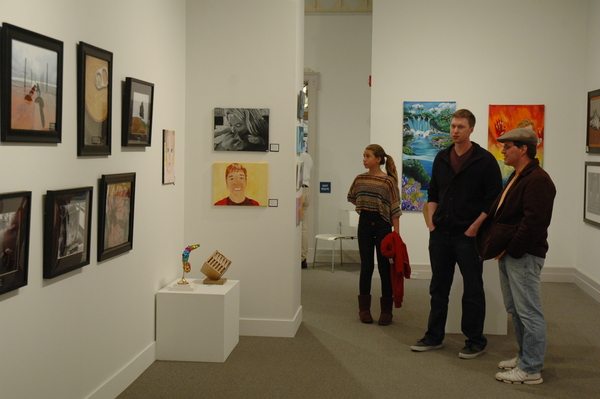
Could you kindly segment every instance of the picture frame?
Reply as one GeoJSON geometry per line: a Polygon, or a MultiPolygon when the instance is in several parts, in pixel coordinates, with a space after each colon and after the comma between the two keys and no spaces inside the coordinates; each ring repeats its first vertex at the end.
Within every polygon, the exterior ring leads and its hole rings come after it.
{"type": "Polygon", "coordinates": [[[45,197],[44,212],[43,279],[51,279],[90,264],[90,251],[93,195],[93,186],[61,190],[48,190],[45,197]]]}
{"type": "Polygon", "coordinates": [[[300,90],[297,99],[297,119],[301,121],[304,117],[304,110],[306,99],[306,94],[304,90],[300,90]]]}
{"type": "Polygon", "coordinates": [[[268,203],[269,184],[269,164],[265,162],[214,162],[213,167],[213,205],[219,207],[223,206],[227,208],[238,207],[254,208],[262,207],[266,207],[268,203]]]}
{"type": "Polygon", "coordinates": [[[600,228],[600,162],[585,162],[585,179],[584,202],[584,213],[583,218],[585,222],[594,226],[600,228]]]}
{"type": "Polygon", "coordinates": [[[17,289],[27,285],[28,281],[28,268],[30,233],[31,205],[31,191],[22,191],[20,192],[4,193],[0,195],[0,295],[17,289]]]}
{"type": "Polygon", "coordinates": [[[133,248],[133,237],[136,173],[123,173],[119,174],[103,175],[100,181],[99,198],[98,225],[98,253],[97,260],[100,262],[126,252],[133,248]]]}
{"type": "Polygon", "coordinates": [[[0,32],[0,103],[2,103],[0,121],[1,141],[9,142],[60,143],[62,138],[63,63],[63,42],[10,24],[4,23],[0,32]]]}
{"type": "Polygon", "coordinates": [[[600,154],[600,89],[588,92],[587,111],[586,136],[586,153],[600,154]]]}
{"type": "Polygon", "coordinates": [[[113,53],[84,42],[80,42],[77,47],[77,147],[77,156],[98,156],[111,154],[112,123],[113,53]]]}
{"type": "Polygon", "coordinates": [[[127,77],[124,85],[122,107],[122,146],[143,147],[151,147],[152,129],[154,84],[152,83],[129,77],[127,77]]]}
{"type": "Polygon", "coordinates": [[[170,184],[175,184],[175,131],[171,130],[163,129],[163,156],[162,181],[163,185],[170,184]]]}
{"type": "Polygon", "coordinates": [[[213,131],[213,147],[214,151],[230,151],[267,152],[269,148],[269,127],[270,109],[266,108],[214,108],[213,113],[214,120],[213,131]]]}

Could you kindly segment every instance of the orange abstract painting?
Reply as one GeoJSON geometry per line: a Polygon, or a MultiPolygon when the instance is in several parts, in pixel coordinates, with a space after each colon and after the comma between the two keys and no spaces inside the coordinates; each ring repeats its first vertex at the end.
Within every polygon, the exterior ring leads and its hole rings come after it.
{"type": "Polygon", "coordinates": [[[538,137],[537,156],[541,165],[543,165],[545,105],[489,105],[488,133],[488,149],[498,161],[502,174],[503,180],[505,183],[514,169],[505,165],[503,161],[502,148],[502,144],[496,140],[503,134],[518,127],[531,127],[536,133],[538,137]]]}

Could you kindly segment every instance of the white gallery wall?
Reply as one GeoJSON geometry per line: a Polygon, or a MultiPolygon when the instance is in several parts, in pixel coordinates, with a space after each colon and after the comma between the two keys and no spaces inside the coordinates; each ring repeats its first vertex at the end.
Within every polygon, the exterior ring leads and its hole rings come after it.
{"type": "Polygon", "coordinates": [[[61,144],[32,144],[0,143],[1,193],[25,190],[32,191],[32,204],[28,285],[0,296],[0,398],[56,398],[115,397],[155,359],[154,348],[155,292],[181,274],[181,254],[183,250],[185,144],[185,19],[186,3],[182,0],[132,0],[100,3],[89,0],[33,0],[28,2],[0,0],[0,22],[12,24],[64,42],[63,130],[61,144]],[[43,197],[47,190],[59,190],[84,186],[94,186],[91,245],[91,264],[51,280],[42,279],[43,225],[43,197]],[[82,41],[113,52],[112,156],[77,157],[76,45],[82,41]],[[137,177],[133,250],[102,262],[97,262],[98,180],[103,174],[135,172],[137,177]],[[152,147],[144,148],[121,148],[121,84],[127,76],[155,83],[152,147]],[[162,128],[176,131],[176,161],[177,185],[162,185],[162,128]]]}
{"type": "MultiPolygon", "coordinates": [[[[372,17],[373,43],[359,41],[348,31],[354,29],[364,34],[370,27],[370,17],[350,14],[306,14],[305,66],[321,73],[321,89],[319,93],[319,118],[320,140],[338,144],[339,151],[325,151],[319,142],[319,181],[334,181],[331,194],[319,194],[317,232],[331,232],[336,226],[338,209],[345,206],[345,188],[362,168],[350,155],[354,152],[360,153],[368,142],[380,143],[400,164],[402,143],[402,109],[404,101],[457,101],[457,108],[470,108],[478,120],[472,139],[486,147],[488,108],[489,104],[546,104],[544,167],[553,178],[558,190],[549,240],[550,248],[544,272],[545,279],[559,281],[580,280],[597,288],[589,293],[598,298],[600,271],[596,266],[599,230],[583,222],[583,174],[585,161],[600,161],[600,157],[585,154],[585,124],[587,92],[599,88],[598,23],[600,16],[598,1],[536,0],[492,2],[460,0],[451,2],[428,0],[421,2],[376,0],[372,17]],[[373,74],[373,87],[365,94],[352,78],[331,87],[341,70],[346,75],[373,74]],[[356,116],[370,122],[370,136],[364,133],[361,122],[336,130],[336,125],[356,116]],[[348,96],[347,87],[358,88],[357,95],[372,105],[370,115],[363,116],[359,100],[348,96]],[[363,69],[363,56],[372,51],[372,69],[363,69]],[[357,58],[349,63],[346,54],[352,52],[357,58]],[[346,36],[337,35],[340,29],[346,36]]],[[[430,274],[427,246],[428,234],[421,212],[405,212],[401,219],[401,231],[409,249],[413,270],[425,277],[430,274]]]]}
{"type": "MultiPolygon", "coordinates": [[[[550,249],[546,261],[546,272],[551,268],[577,267],[600,282],[600,273],[594,264],[579,264],[577,247],[581,238],[573,232],[593,230],[583,226],[583,163],[585,159],[585,120],[587,91],[594,88],[584,86],[588,13],[588,1],[536,0],[510,0],[499,2],[483,2],[468,0],[446,1],[426,0],[418,3],[405,1],[379,0],[374,3],[373,22],[373,49],[372,140],[381,142],[386,148],[393,148],[393,155],[400,156],[402,145],[401,125],[391,134],[389,127],[390,114],[401,116],[403,101],[457,101],[457,108],[469,108],[479,118],[471,139],[487,147],[487,120],[489,104],[545,104],[545,142],[544,167],[554,180],[557,190],[552,223],[549,232],[550,249]]],[[[421,213],[406,212],[401,220],[402,230],[413,263],[428,265],[427,241],[428,235],[421,213]]]]}
{"type": "MultiPolygon", "coordinates": [[[[304,67],[320,73],[318,97],[317,133],[309,129],[309,146],[314,162],[311,185],[311,202],[310,207],[313,212],[310,220],[308,238],[320,233],[333,233],[338,232],[339,209],[354,209],[347,199],[347,193],[354,177],[365,171],[362,162],[362,154],[369,141],[371,105],[371,89],[368,85],[368,78],[371,72],[371,47],[372,15],[368,13],[305,14],[305,48],[304,67]],[[319,193],[319,182],[331,182],[331,193],[319,193]]],[[[327,262],[330,258],[328,250],[332,244],[321,243],[317,260],[327,262]]],[[[357,251],[359,246],[350,241],[344,241],[344,248],[357,251]]],[[[314,240],[310,239],[309,247],[314,249],[314,240]]],[[[314,94],[309,91],[309,102],[314,94]]],[[[311,250],[308,262],[312,262],[311,250]]],[[[352,230],[343,230],[347,235],[352,230]]],[[[346,256],[353,251],[345,251],[346,256]]]]}
{"type": "Polygon", "coordinates": [[[297,96],[302,87],[304,13],[301,1],[261,0],[252,1],[222,0],[218,1],[189,1],[187,8],[186,108],[185,239],[187,244],[201,244],[190,256],[193,269],[189,277],[203,278],[200,269],[204,260],[217,250],[232,261],[225,278],[240,280],[240,335],[294,336],[302,318],[300,302],[300,227],[296,226],[296,184],[296,127],[299,123],[296,118],[297,96]],[[212,173],[214,162],[269,163],[269,198],[277,200],[278,207],[239,207],[213,206],[212,173]],[[269,108],[269,142],[279,144],[279,152],[213,152],[213,109],[218,108],[269,108]]]}

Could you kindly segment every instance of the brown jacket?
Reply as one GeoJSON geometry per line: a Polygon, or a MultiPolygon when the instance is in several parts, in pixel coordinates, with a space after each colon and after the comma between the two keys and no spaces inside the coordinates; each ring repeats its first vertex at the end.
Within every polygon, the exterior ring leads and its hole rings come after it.
{"type": "MultiPolygon", "coordinates": [[[[480,256],[483,260],[494,258],[504,251],[514,258],[521,258],[527,253],[540,257],[545,258],[548,249],[547,236],[547,230],[551,220],[554,199],[556,194],[556,189],[550,177],[539,165],[539,160],[533,159],[520,173],[506,195],[504,201],[498,210],[498,204],[503,193],[501,193],[491,207],[490,212],[480,227],[476,239],[477,246],[480,256]]],[[[509,179],[509,183],[517,174],[513,172],[509,179]]]]}

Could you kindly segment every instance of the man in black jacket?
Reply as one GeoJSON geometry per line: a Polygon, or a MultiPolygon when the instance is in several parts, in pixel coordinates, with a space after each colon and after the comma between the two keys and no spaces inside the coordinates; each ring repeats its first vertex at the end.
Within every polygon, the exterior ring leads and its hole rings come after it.
{"type": "Polygon", "coordinates": [[[505,189],[491,207],[490,215],[485,219],[477,236],[477,245],[482,259],[499,258],[500,283],[507,312],[512,315],[513,324],[519,349],[516,357],[500,362],[498,367],[507,371],[496,373],[496,379],[504,382],[516,384],[539,384],[543,382],[541,375],[546,349],[546,325],[542,309],[540,276],[548,248],[547,236],[557,189],[548,174],[540,167],[539,162],[535,157],[538,140],[536,133],[529,128],[517,128],[502,135],[497,140],[504,144],[503,152],[505,164],[514,167],[515,171],[510,177],[505,189]]]}
{"type": "Polygon", "coordinates": [[[419,352],[441,348],[445,334],[449,297],[455,269],[457,262],[463,278],[464,288],[462,299],[462,315],[461,328],[466,337],[465,346],[459,353],[459,358],[472,359],[482,354],[488,342],[483,333],[486,305],[483,284],[483,263],[479,258],[475,243],[475,237],[492,204],[502,189],[501,174],[497,161],[489,152],[470,140],[475,124],[475,117],[469,110],[461,109],[453,114],[450,131],[453,144],[438,153],[433,163],[432,176],[428,193],[428,225],[430,232],[429,250],[432,273],[432,279],[430,284],[431,306],[427,333],[410,349],[419,352]]]}

